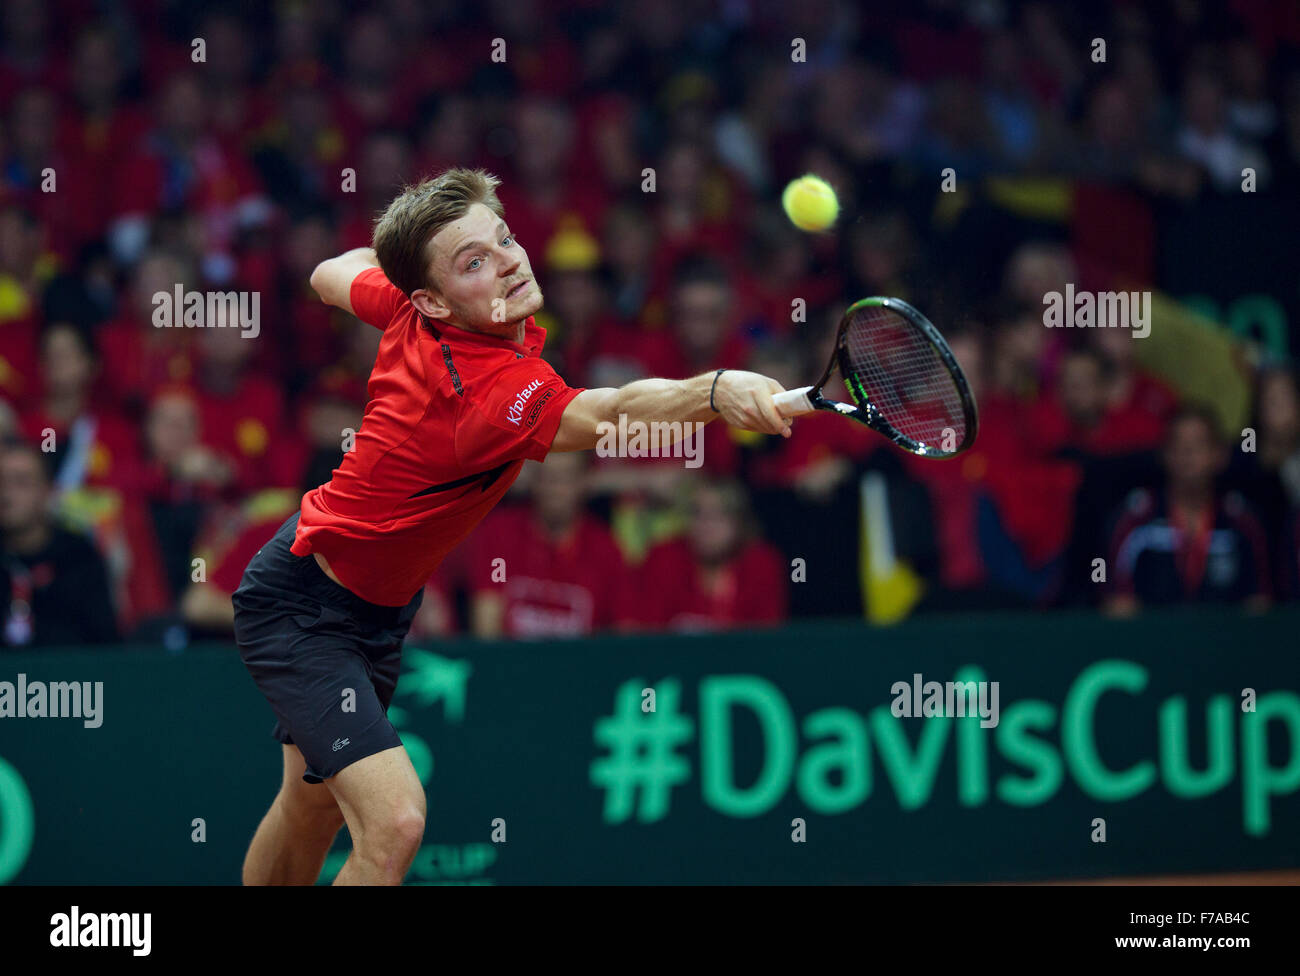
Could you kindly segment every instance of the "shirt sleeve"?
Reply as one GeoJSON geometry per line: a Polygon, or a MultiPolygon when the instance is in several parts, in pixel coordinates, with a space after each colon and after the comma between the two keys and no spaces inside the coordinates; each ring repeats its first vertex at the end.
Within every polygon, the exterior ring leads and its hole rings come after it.
{"type": "Polygon", "coordinates": [[[350,290],[350,301],[355,315],[363,321],[381,330],[385,329],[407,298],[400,290],[389,281],[380,268],[368,268],[354,277],[350,290]]]}
{"type": "Polygon", "coordinates": [[[550,449],[566,407],[584,388],[569,387],[543,359],[530,357],[515,362],[480,381],[476,388],[467,391],[465,404],[458,419],[455,437],[455,450],[458,462],[469,470],[488,470],[504,463],[522,459],[543,460],[550,449]]]}

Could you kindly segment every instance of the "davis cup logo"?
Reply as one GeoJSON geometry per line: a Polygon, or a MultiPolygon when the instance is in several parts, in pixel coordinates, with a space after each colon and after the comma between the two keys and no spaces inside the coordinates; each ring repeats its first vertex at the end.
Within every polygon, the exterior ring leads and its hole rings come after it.
{"type": "Polygon", "coordinates": [[[535,391],[541,387],[542,383],[541,379],[534,379],[519,394],[508,410],[507,419],[516,426],[522,422],[524,407],[535,391]]]}

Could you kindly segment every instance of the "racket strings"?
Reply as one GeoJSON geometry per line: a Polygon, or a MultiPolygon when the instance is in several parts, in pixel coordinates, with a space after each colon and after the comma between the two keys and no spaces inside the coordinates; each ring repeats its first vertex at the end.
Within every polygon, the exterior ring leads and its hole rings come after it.
{"type": "Polygon", "coordinates": [[[954,378],[933,344],[910,321],[885,307],[873,306],[857,311],[845,331],[843,342],[847,357],[841,362],[856,381],[857,389],[847,374],[843,378],[856,401],[863,392],[886,421],[907,438],[928,445],[942,444],[947,429],[957,445],[966,438],[966,416],[962,397],[954,378]]]}

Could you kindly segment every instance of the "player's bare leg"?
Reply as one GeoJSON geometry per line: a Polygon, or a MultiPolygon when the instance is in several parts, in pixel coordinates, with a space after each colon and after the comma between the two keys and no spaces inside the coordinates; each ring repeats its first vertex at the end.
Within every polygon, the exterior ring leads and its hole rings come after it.
{"type": "Polygon", "coordinates": [[[424,790],[404,748],[397,746],[350,764],[327,783],[344,814],[353,842],[353,851],[334,881],[334,885],[400,885],[423,839],[426,807],[424,790]]]}
{"type": "Polygon", "coordinates": [[[247,885],[311,885],[317,881],[325,859],[337,833],[344,823],[343,814],[329,789],[323,784],[309,784],[302,780],[306,762],[296,745],[283,745],[284,777],[280,791],[257,829],[243,865],[243,883],[247,885]]]}

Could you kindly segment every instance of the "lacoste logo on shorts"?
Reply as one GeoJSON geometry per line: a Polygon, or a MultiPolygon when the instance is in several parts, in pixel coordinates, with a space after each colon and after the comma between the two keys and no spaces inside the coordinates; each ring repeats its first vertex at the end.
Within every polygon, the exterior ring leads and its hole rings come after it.
{"type": "Polygon", "coordinates": [[[342,738],[334,740],[332,748],[335,752],[339,751],[350,744],[350,739],[346,738],[342,738]]]}

